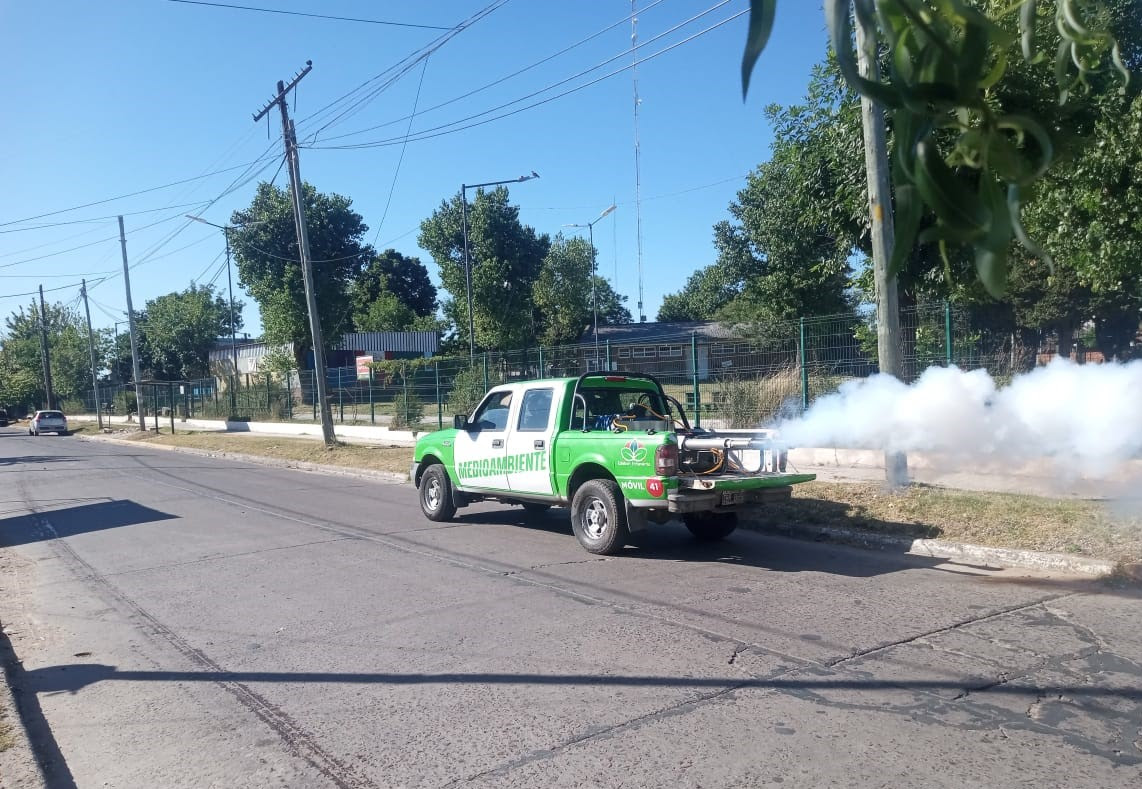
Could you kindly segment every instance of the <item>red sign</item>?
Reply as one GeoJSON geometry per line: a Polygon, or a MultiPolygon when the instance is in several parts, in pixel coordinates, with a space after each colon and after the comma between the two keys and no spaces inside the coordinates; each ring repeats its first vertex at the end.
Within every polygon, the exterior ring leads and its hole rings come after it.
{"type": "Polygon", "coordinates": [[[358,380],[369,380],[370,376],[370,364],[375,361],[373,355],[360,355],[356,357],[356,370],[358,380]]]}
{"type": "Polygon", "coordinates": [[[658,498],[664,494],[664,486],[662,480],[655,478],[648,478],[646,481],[646,489],[651,496],[658,498]]]}

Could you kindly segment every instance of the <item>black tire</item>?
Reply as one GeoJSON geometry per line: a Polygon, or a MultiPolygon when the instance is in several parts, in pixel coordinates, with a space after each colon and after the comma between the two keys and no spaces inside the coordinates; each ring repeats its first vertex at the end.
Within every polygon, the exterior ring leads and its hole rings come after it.
{"type": "Polygon", "coordinates": [[[550,504],[535,502],[523,502],[522,506],[526,513],[530,515],[540,515],[546,512],[551,508],[550,504]]]}
{"type": "Polygon", "coordinates": [[[443,464],[435,464],[428,467],[424,472],[421,478],[419,488],[419,498],[422,511],[429,520],[437,522],[449,521],[455,516],[456,508],[453,501],[452,486],[443,464]]]}
{"type": "Polygon", "coordinates": [[[623,499],[616,483],[610,480],[594,479],[583,483],[576,492],[572,502],[571,519],[574,533],[581,546],[590,553],[610,556],[623,548],[629,535],[623,499]]]}
{"type": "Polygon", "coordinates": [[[696,539],[706,542],[713,542],[721,540],[727,537],[736,530],[738,523],[737,512],[725,512],[721,513],[697,513],[683,516],[683,522],[696,539]]]}

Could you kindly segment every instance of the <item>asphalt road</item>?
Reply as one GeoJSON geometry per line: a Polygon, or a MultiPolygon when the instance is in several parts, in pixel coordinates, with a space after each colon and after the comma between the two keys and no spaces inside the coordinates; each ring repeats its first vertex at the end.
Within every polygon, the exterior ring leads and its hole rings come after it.
{"type": "Polygon", "coordinates": [[[21,661],[12,678],[53,787],[577,786],[1132,787],[1142,786],[1142,600],[1097,585],[740,533],[718,546],[697,545],[680,525],[655,527],[620,556],[602,559],[581,552],[560,509],[536,518],[500,505],[472,506],[455,524],[434,525],[420,516],[413,487],[261,467],[72,437],[31,437],[0,430],[0,603],[0,618],[21,661]]]}

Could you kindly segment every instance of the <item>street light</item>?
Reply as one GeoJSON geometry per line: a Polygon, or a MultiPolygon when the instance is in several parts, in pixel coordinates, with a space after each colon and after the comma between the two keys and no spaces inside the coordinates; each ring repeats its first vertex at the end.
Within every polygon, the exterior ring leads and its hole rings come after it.
{"type": "MultiPolygon", "coordinates": [[[[185,215],[188,219],[218,228],[223,231],[226,247],[226,261],[228,281],[229,301],[229,311],[231,334],[231,341],[233,376],[230,387],[231,415],[236,414],[236,397],[235,386],[238,379],[238,361],[236,343],[234,304],[232,285],[231,264],[231,249],[229,237],[229,231],[239,228],[227,225],[220,225],[192,215],[185,215]]],[[[260,221],[243,225],[243,227],[251,227],[265,222],[260,221]]]]}
{"type": "Polygon", "coordinates": [[[597,253],[593,241],[593,226],[611,213],[616,209],[616,203],[611,205],[592,221],[584,224],[566,224],[562,227],[587,228],[589,232],[589,242],[591,247],[592,261],[592,274],[591,285],[595,351],[595,363],[597,368],[599,361],[599,344],[596,285],[597,269],[597,253]]]}
{"type": "Polygon", "coordinates": [[[479,188],[523,182],[540,177],[538,173],[533,170],[530,175],[524,175],[514,179],[472,184],[462,184],[462,228],[464,261],[466,281],[466,293],[468,312],[470,356],[470,361],[474,360],[474,325],[472,296],[471,265],[469,251],[466,188],[479,188]]]}

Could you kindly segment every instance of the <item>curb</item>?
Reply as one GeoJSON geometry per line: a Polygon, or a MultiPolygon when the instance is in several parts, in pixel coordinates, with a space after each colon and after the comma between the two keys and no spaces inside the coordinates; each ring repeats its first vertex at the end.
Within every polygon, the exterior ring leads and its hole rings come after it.
{"type": "Polygon", "coordinates": [[[1087,576],[1094,578],[1105,576],[1115,570],[1116,563],[1109,560],[1019,549],[991,547],[932,539],[920,539],[878,534],[837,527],[776,525],[744,518],[741,526],[752,531],[808,541],[828,542],[868,549],[897,552],[917,556],[970,562],[996,568],[1020,568],[1087,576]]]}
{"type": "MultiPolygon", "coordinates": [[[[301,461],[287,460],[233,452],[205,450],[187,447],[144,444],[146,448],[249,463],[270,467],[297,470],[334,476],[343,476],[367,479],[392,484],[403,484],[409,481],[408,475],[403,473],[358,469],[301,461]]],[[[139,442],[120,439],[99,435],[77,435],[78,440],[102,442],[139,446],[139,442]]]]}

